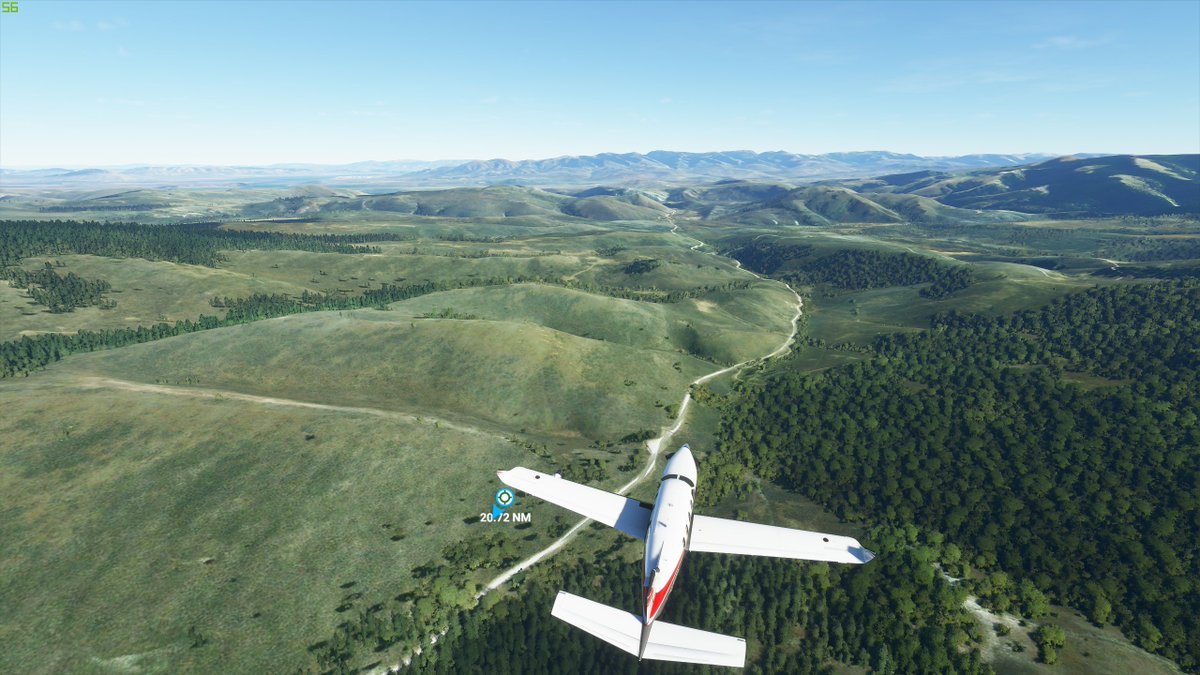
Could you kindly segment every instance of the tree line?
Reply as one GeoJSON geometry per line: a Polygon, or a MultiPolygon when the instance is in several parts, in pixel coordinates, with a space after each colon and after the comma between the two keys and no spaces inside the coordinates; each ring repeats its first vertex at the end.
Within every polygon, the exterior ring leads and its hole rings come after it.
{"type": "Polygon", "coordinates": [[[1200,235],[1193,238],[1176,238],[1166,239],[1159,237],[1144,237],[1115,239],[1100,252],[1103,256],[1125,261],[1144,262],[1174,260],[1200,259],[1200,235]]]}
{"type": "Polygon", "coordinates": [[[373,242],[398,240],[402,235],[388,234],[298,234],[217,229],[211,226],[157,225],[61,220],[45,221],[0,221],[0,266],[16,265],[22,258],[45,255],[84,254],[115,257],[133,257],[209,266],[215,266],[226,259],[222,250],[291,250],[348,254],[381,252],[378,247],[358,245],[373,242]]]}
{"type": "Polygon", "coordinates": [[[735,258],[750,270],[802,285],[819,284],[842,290],[858,290],[922,284],[931,284],[919,292],[924,297],[940,299],[969,286],[976,280],[975,274],[966,265],[955,265],[926,256],[907,253],[894,253],[863,249],[843,249],[830,254],[822,253],[810,245],[783,244],[769,241],[750,241],[724,253],[735,258]]]}

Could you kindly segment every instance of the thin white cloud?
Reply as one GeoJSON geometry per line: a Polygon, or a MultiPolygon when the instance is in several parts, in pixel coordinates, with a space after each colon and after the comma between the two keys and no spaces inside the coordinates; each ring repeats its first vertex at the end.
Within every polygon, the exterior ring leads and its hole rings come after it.
{"type": "Polygon", "coordinates": [[[96,29],[102,31],[108,31],[113,30],[127,26],[128,24],[126,20],[122,18],[118,18],[113,20],[101,20],[96,23],[96,29]]]}
{"type": "Polygon", "coordinates": [[[53,26],[54,30],[66,32],[82,32],[86,30],[86,26],[82,21],[76,20],[69,21],[54,21],[53,26]]]}
{"type": "Polygon", "coordinates": [[[1069,35],[1051,37],[1036,44],[1034,48],[1041,49],[1074,50],[1087,49],[1105,44],[1108,40],[1103,38],[1095,39],[1087,39],[1069,35]]]}

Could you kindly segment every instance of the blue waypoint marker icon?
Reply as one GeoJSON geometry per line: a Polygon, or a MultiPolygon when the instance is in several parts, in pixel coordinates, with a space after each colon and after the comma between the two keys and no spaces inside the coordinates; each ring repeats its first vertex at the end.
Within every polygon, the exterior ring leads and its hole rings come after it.
{"type": "Polygon", "coordinates": [[[492,515],[494,519],[498,519],[503,512],[515,502],[515,494],[510,488],[501,488],[495,494],[495,502],[492,508],[492,515]]]}

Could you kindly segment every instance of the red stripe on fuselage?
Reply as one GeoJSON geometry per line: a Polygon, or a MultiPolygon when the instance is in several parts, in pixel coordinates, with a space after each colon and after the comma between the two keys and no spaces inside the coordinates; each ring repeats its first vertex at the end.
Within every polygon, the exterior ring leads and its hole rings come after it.
{"type": "Polygon", "coordinates": [[[661,609],[670,590],[671,590],[682,563],[683,555],[682,553],[675,569],[662,590],[655,594],[651,606],[649,616],[645,618],[647,622],[652,621],[657,615],[661,609]]]}

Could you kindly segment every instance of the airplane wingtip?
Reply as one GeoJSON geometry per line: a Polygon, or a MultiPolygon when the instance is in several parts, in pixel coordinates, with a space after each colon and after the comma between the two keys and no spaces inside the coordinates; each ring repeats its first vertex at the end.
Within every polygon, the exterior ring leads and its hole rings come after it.
{"type": "Polygon", "coordinates": [[[864,547],[858,546],[860,547],[852,547],[850,550],[851,554],[855,557],[860,564],[864,564],[869,562],[875,558],[875,554],[864,547]]]}

